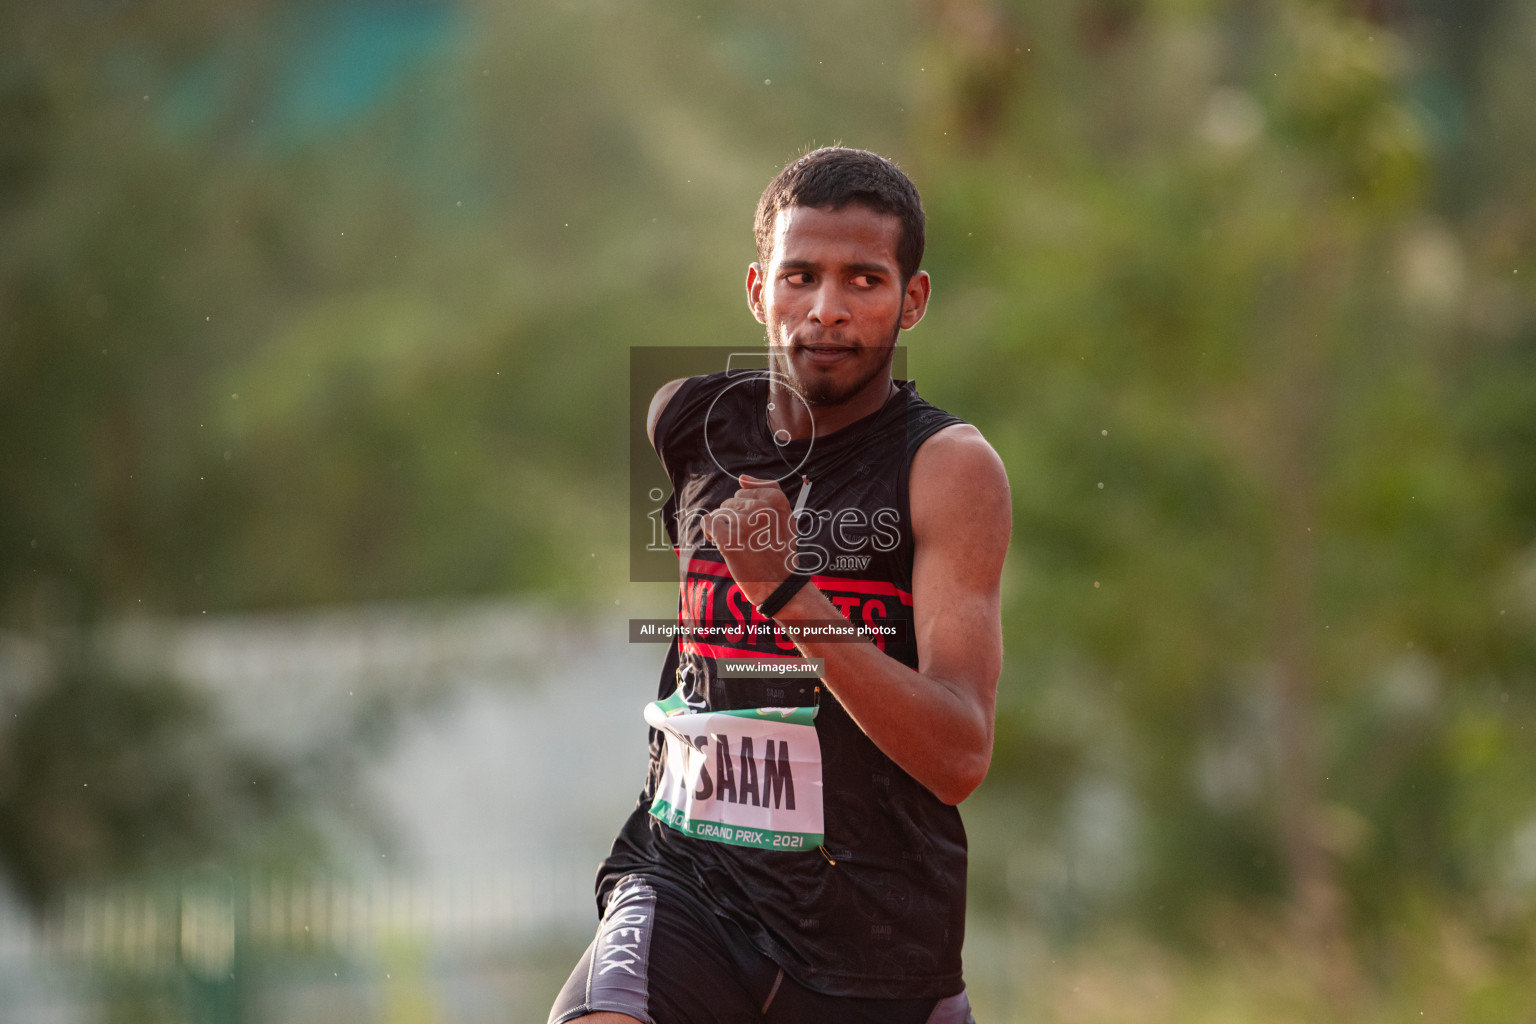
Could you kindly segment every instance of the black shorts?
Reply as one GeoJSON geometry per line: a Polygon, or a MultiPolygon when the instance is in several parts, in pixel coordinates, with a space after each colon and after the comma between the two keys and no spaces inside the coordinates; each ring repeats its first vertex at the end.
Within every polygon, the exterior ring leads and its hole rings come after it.
{"type": "Polygon", "coordinates": [[[757,950],[738,927],[674,889],[655,886],[641,876],[629,875],[616,884],[597,933],[556,1000],[548,1024],[561,1024],[598,1011],[620,1012],[653,1024],[974,1024],[965,991],[943,999],[878,999],[825,996],[797,984],[773,961],[757,950]]]}

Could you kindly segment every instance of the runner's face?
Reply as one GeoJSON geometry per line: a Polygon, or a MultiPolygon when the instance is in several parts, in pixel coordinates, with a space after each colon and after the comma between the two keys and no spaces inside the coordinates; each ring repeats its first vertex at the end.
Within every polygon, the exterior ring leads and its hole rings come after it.
{"type": "Polygon", "coordinates": [[[903,286],[896,254],[901,228],[899,218],[856,204],[833,210],[793,206],[778,213],[771,259],[766,269],[755,263],[748,274],[749,301],[755,317],[766,326],[772,369],[784,375],[811,406],[836,406],[885,387],[898,330],[914,325],[924,313],[928,292],[927,274],[920,272],[903,286]]]}

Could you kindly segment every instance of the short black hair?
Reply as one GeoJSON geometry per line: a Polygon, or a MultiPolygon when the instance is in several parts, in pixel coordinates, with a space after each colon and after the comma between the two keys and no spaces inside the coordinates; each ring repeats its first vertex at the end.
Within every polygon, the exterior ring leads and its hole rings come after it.
{"type": "Polygon", "coordinates": [[[861,204],[877,212],[898,217],[901,227],[896,256],[904,282],[919,270],[925,246],[925,216],[919,193],[908,177],[889,160],[867,151],[836,146],[813,150],[788,164],[767,186],[757,206],[754,226],[759,263],[766,269],[771,259],[777,215],[781,210],[795,206],[835,210],[851,204],[861,204]]]}

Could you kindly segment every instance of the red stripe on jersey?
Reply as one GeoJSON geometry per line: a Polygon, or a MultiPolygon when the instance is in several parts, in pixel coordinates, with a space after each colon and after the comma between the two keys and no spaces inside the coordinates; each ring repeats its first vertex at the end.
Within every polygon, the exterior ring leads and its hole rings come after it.
{"type": "Polygon", "coordinates": [[[748,648],[735,648],[689,640],[682,640],[680,650],[684,653],[689,653],[712,658],[775,660],[804,660],[799,653],[777,653],[765,652],[748,648]]]}
{"type": "Polygon", "coordinates": [[[890,596],[897,596],[904,605],[911,606],[913,602],[913,595],[886,581],[859,580],[840,577],[813,575],[811,580],[819,589],[890,596]]]}
{"type": "Polygon", "coordinates": [[[724,562],[705,559],[693,556],[689,561],[687,570],[689,575],[709,575],[727,578],[731,578],[728,568],[724,562]]]}
{"type": "MultiPolygon", "coordinates": [[[[865,580],[823,575],[812,575],[812,583],[822,590],[898,597],[903,605],[913,606],[913,595],[887,581],[865,580]]],[[[731,579],[728,568],[724,562],[694,557],[688,563],[688,575],[702,575],[731,579]]]]}

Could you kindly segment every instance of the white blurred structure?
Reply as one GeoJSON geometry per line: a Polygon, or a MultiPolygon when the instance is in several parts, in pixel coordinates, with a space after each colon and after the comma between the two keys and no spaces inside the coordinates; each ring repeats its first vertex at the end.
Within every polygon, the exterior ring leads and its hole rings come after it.
{"type": "MultiPolygon", "coordinates": [[[[218,981],[234,966],[237,927],[243,955],[330,956],[351,964],[383,962],[403,945],[464,955],[550,940],[580,943],[596,922],[591,886],[596,866],[643,784],[647,733],[640,709],[653,696],[664,647],[629,645],[626,620],[618,614],[573,625],[548,611],[509,602],[469,605],[390,606],[125,624],[108,631],[107,647],[125,667],[169,673],[209,692],[230,733],[260,750],[300,763],[336,743],[356,743],[360,721],[385,709],[383,732],[360,756],[356,798],[369,806],[368,815],[338,817],[332,844],[341,853],[330,871],[303,877],[228,878],[70,894],[39,928],[0,896],[0,1021],[94,1021],[101,1010],[79,992],[94,971],[180,971],[218,981]],[[375,835],[359,835],[356,820],[370,820],[375,835]]],[[[27,652],[11,652],[13,664],[27,663],[27,652]]]]}

